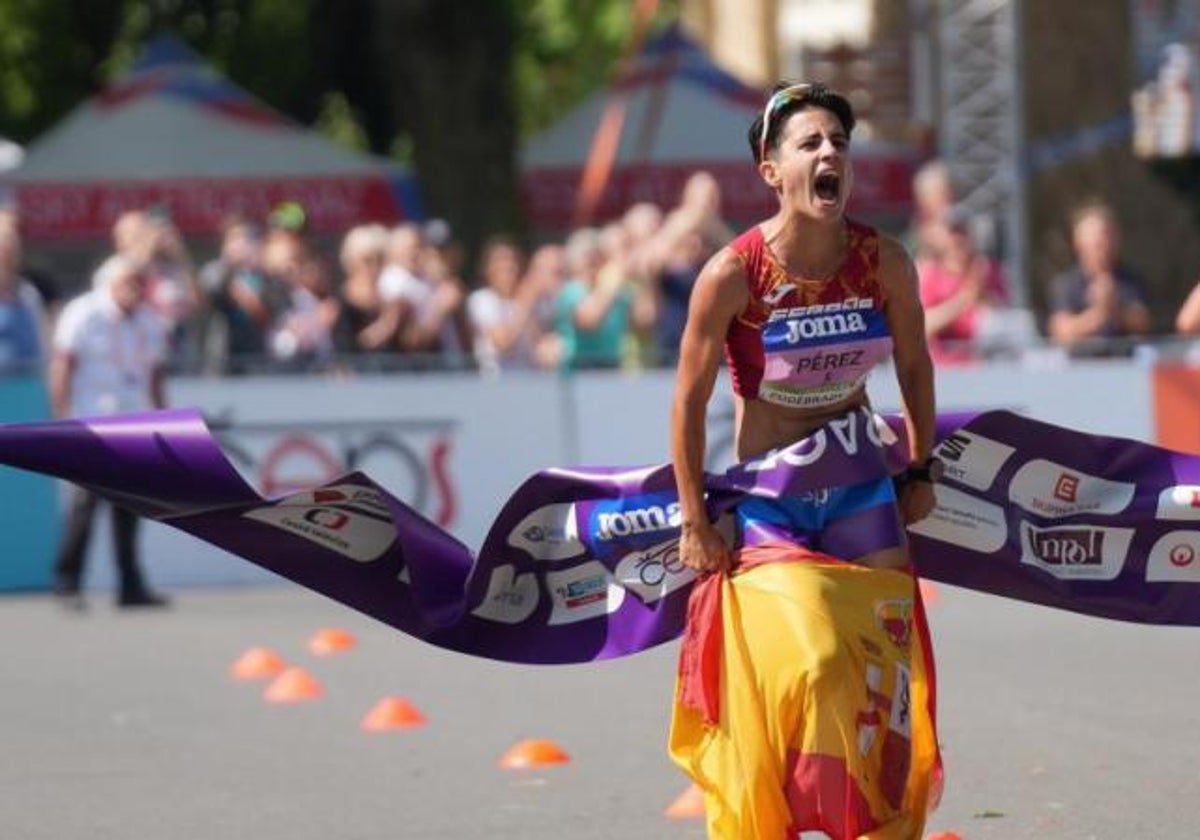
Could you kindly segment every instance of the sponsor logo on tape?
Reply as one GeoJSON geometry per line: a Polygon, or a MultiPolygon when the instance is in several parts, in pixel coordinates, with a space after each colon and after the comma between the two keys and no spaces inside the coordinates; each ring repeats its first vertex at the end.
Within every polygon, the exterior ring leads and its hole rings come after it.
{"type": "Polygon", "coordinates": [[[802,467],[816,463],[823,457],[831,444],[838,447],[846,454],[852,456],[857,454],[861,446],[869,445],[879,449],[897,442],[896,435],[881,417],[863,409],[861,418],[858,413],[829,421],[826,426],[787,448],[771,450],[764,457],[746,462],[745,469],[749,472],[760,472],[774,469],[782,465],[802,467]],[[860,435],[860,425],[865,433],[860,435]]]}
{"type": "Polygon", "coordinates": [[[1058,526],[1041,528],[1026,522],[1021,522],[1022,563],[1037,567],[1060,579],[1112,580],[1118,576],[1123,568],[1134,533],[1133,529],[1090,526],[1058,526]]]}
{"type": "Polygon", "coordinates": [[[553,609],[548,621],[550,625],[568,624],[605,615],[616,611],[622,605],[626,590],[615,582],[606,568],[598,561],[590,561],[568,569],[548,572],[544,578],[553,600],[553,609]]]}
{"type": "Polygon", "coordinates": [[[610,511],[597,510],[594,531],[595,537],[601,541],[610,541],[614,539],[665,531],[679,528],[682,522],[682,510],[679,502],[670,502],[665,504],[651,504],[646,506],[610,511]]]}
{"type": "Polygon", "coordinates": [[[506,624],[517,624],[529,618],[536,609],[540,598],[540,589],[537,577],[533,572],[517,574],[515,566],[509,564],[493,569],[485,596],[481,602],[471,613],[477,617],[506,624]]]}
{"type": "Polygon", "coordinates": [[[962,491],[940,484],[934,486],[936,506],[929,516],[909,526],[908,530],[913,533],[982,553],[990,554],[1000,551],[1007,541],[1008,535],[1004,509],[1000,506],[983,500],[962,491]]]}
{"type": "Polygon", "coordinates": [[[632,552],[621,559],[616,568],[616,581],[647,604],[655,602],[690,583],[696,576],[695,571],[684,566],[680,560],[678,540],[670,540],[644,550],[632,552]]]}
{"type": "Polygon", "coordinates": [[[275,504],[252,509],[241,514],[245,518],[271,526],[305,539],[357,562],[366,563],[378,560],[394,542],[396,536],[390,513],[382,504],[378,492],[348,484],[342,487],[323,488],[286,497],[275,504]],[[315,503],[317,497],[330,500],[325,504],[315,503]]]}
{"type": "Polygon", "coordinates": [[[966,430],[959,430],[950,435],[938,446],[936,454],[945,466],[944,477],[958,482],[977,490],[986,491],[991,487],[1000,471],[1015,452],[1015,448],[966,430]]]}
{"type": "Polygon", "coordinates": [[[1200,532],[1179,530],[1167,533],[1156,541],[1148,555],[1146,569],[1146,581],[1151,582],[1171,582],[1200,583],[1200,532]]]}
{"type": "Polygon", "coordinates": [[[536,560],[551,561],[563,560],[581,555],[586,550],[579,538],[575,514],[575,506],[572,502],[544,506],[530,513],[517,524],[508,535],[508,545],[524,551],[536,560]]]}
{"type": "Polygon", "coordinates": [[[1134,497],[1135,484],[1106,480],[1047,460],[1037,459],[1022,466],[1013,477],[1009,490],[1010,500],[1027,511],[1049,518],[1058,518],[1084,513],[1116,514],[1126,510],[1134,497]]]}
{"type": "Polygon", "coordinates": [[[391,512],[379,491],[372,488],[359,485],[342,484],[322,487],[289,495],[283,502],[290,505],[300,505],[346,507],[357,508],[364,512],[391,519],[391,512]]]}
{"type": "Polygon", "coordinates": [[[1078,499],[1078,494],[1080,478],[1076,475],[1066,472],[1062,472],[1059,476],[1055,483],[1053,494],[1054,498],[1074,505],[1078,499]]]}
{"type": "Polygon", "coordinates": [[[1159,495],[1157,507],[1156,518],[1160,520],[1173,521],[1200,521],[1200,486],[1194,485],[1178,485],[1164,489],[1159,495]]]}

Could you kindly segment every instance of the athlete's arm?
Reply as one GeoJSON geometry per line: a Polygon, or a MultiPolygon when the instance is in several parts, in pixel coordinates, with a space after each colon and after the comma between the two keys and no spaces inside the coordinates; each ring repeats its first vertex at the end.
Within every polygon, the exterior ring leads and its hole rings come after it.
{"type": "Polygon", "coordinates": [[[734,318],[746,307],[749,294],[743,267],[731,250],[723,249],[710,260],[701,272],[692,290],[687,321],[682,337],[671,421],[671,451],[683,518],[683,532],[680,544],[680,560],[688,567],[707,573],[725,567],[729,549],[707,517],[704,500],[703,479],[706,409],[715,383],[727,331],[734,318]]]}
{"type": "MultiPolygon", "coordinates": [[[[933,368],[927,344],[923,310],[918,296],[918,281],[912,261],[899,243],[887,237],[880,237],[880,277],[885,293],[885,313],[894,344],[894,363],[903,404],[912,463],[920,463],[929,457],[934,442],[935,426],[935,402],[933,368]]],[[[925,517],[934,507],[933,485],[919,481],[909,483],[900,501],[902,515],[907,524],[925,517]]]]}

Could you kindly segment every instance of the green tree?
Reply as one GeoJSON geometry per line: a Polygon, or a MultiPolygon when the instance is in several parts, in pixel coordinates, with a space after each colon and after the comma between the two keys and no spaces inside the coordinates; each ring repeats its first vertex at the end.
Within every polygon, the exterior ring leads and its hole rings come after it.
{"type": "MultiPolygon", "coordinates": [[[[611,78],[634,33],[633,0],[53,0],[0,0],[0,132],[23,144],[31,141],[129,65],[143,41],[163,31],[173,31],[240,85],[282,113],[381,155],[398,156],[416,166],[429,212],[446,218],[471,250],[491,232],[521,232],[516,159],[519,139],[545,127],[611,78]]],[[[679,0],[661,3],[659,19],[675,15],[679,0]]]]}
{"type": "MultiPolygon", "coordinates": [[[[635,35],[634,0],[527,0],[518,5],[518,30],[515,48],[514,87],[522,136],[528,136],[552,124],[592,92],[610,82],[635,35]]],[[[680,0],[662,0],[651,26],[655,29],[678,17],[680,0]]]]}
{"type": "Polygon", "coordinates": [[[111,52],[120,30],[123,4],[120,0],[62,0],[58,2],[41,2],[37,0],[1,0],[0,5],[0,107],[0,133],[20,143],[27,143],[59,120],[83,98],[100,89],[105,81],[102,65],[111,52]]]}

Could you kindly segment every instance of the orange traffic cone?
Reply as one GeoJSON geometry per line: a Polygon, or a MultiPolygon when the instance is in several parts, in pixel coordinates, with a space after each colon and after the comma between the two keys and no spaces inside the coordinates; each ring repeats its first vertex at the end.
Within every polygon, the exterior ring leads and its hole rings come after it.
{"type": "Polygon", "coordinates": [[[386,697],[379,701],[367,714],[360,723],[362,729],[369,732],[379,732],[420,727],[427,723],[425,716],[408,701],[399,697],[386,697]]]}
{"type": "Polygon", "coordinates": [[[938,832],[927,836],[925,840],[963,840],[963,838],[958,834],[954,832],[938,832]]]}
{"type": "Polygon", "coordinates": [[[932,583],[924,579],[920,579],[919,582],[920,593],[924,604],[928,607],[936,605],[940,598],[940,593],[937,587],[932,583]]]}
{"type": "Polygon", "coordinates": [[[297,667],[291,667],[284,671],[270,683],[264,692],[264,697],[267,701],[275,703],[291,703],[317,699],[325,693],[321,684],[310,674],[304,669],[297,667]]]}
{"type": "Polygon", "coordinates": [[[517,743],[504,754],[499,761],[499,766],[504,769],[521,769],[570,763],[570,756],[556,744],[547,740],[528,739],[517,743]]]}
{"type": "Polygon", "coordinates": [[[270,649],[261,647],[253,647],[248,649],[231,665],[230,672],[233,678],[239,680],[255,680],[275,677],[287,667],[283,659],[270,649]]]}
{"type": "Polygon", "coordinates": [[[357,638],[345,630],[335,629],[323,629],[318,631],[310,638],[308,645],[309,652],[317,656],[326,656],[348,650],[356,646],[357,638]]]}
{"type": "Polygon", "coordinates": [[[704,818],[705,812],[704,796],[702,791],[694,782],[680,794],[668,807],[664,812],[665,816],[671,819],[681,819],[704,818]]]}

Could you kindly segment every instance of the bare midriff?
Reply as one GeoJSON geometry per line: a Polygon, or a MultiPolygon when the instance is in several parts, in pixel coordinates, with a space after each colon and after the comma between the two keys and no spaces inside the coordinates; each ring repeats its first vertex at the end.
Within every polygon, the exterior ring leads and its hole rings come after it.
{"type": "MultiPolygon", "coordinates": [[[[816,410],[799,410],[778,406],[755,399],[749,400],[735,396],[735,443],[738,461],[745,461],[762,455],[771,450],[788,446],[811,434],[831,420],[844,415],[849,411],[869,404],[865,388],[860,388],[842,402],[816,410]]],[[[906,566],[909,562],[906,550],[902,546],[852,558],[840,558],[869,568],[894,569],[906,566]]]]}
{"type": "Polygon", "coordinates": [[[811,434],[829,421],[867,404],[866,389],[860,388],[838,403],[818,409],[794,409],[776,405],[757,399],[735,398],[735,436],[738,461],[744,461],[764,454],[771,450],[788,446],[811,434]]]}

